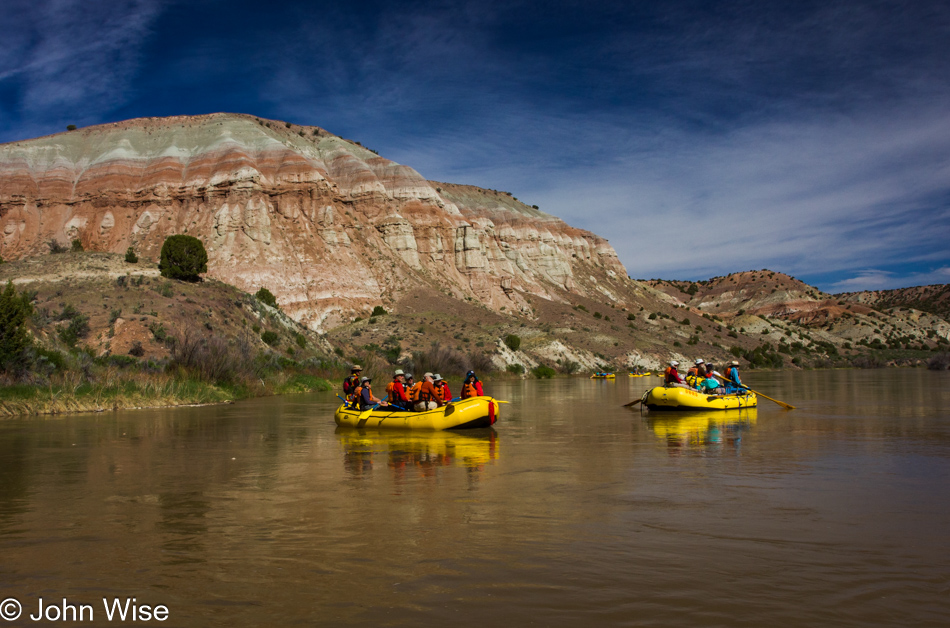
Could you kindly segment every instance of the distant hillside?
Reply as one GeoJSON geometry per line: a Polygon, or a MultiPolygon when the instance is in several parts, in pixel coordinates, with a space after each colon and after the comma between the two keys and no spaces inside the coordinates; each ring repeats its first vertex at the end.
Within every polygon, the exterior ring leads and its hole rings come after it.
{"type": "Polygon", "coordinates": [[[910,308],[940,316],[946,319],[950,319],[950,284],[935,284],[925,286],[904,288],[889,290],[853,292],[843,293],[836,296],[850,302],[863,304],[881,310],[901,307],[910,308]]]}
{"type": "MultiPolygon", "coordinates": [[[[97,356],[126,355],[138,341],[146,358],[165,359],[169,351],[161,332],[185,327],[236,341],[249,336],[255,351],[294,357],[336,354],[337,359],[373,361],[381,372],[412,363],[434,347],[451,350],[457,361],[497,370],[548,366],[565,372],[639,366],[655,369],[672,358],[688,363],[700,356],[720,363],[738,357],[753,366],[823,366],[849,363],[875,351],[882,363],[915,364],[950,339],[950,327],[937,309],[898,311],[824,293],[788,275],[767,270],[741,272],[697,282],[632,280],[607,240],[525,204],[507,192],[429,180],[359,144],[319,128],[235,114],[128,120],[0,146],[0,257],[0,280],[13,279],[19,288],[38,291],[34,331],[39,341],[63,350],[58,328],[76,312],[88,318],[90,331],[74,345],[97,356]],[[209,254],[207,282],[186,285],[157,278],[154,266],[166,236],[185,233],[202,239],[209,254]],[[276,296],[280,311],[271,312],[250,296],[263,286],[276,296]],[[139,267],[125,267],[120,255],[131,245],[142,258],[139,267]],[[75,240],[88,252],[51,255],[49,250],[69,245],[75,240]],[[267,344],[259,336],[268,330],[278,335],[267,344]]],[[[945,305],[946,298],[926,296],[918,301],[945,305]]]]}

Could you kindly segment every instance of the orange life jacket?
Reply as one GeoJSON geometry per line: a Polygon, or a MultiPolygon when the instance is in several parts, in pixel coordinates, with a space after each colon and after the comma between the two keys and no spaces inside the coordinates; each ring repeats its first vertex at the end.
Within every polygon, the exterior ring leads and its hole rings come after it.
{"type": "Polygon", "coordinates": [[[669,384],[672,383],[679,383],[680,381],[677,369],[671,366],[666,369],[665,374],[665,383],[669,384]]]}
{"type": "Polygon", "coordinates": [[[441,402],[446,403],[451,400],[451,393],[449,388],[443,379],[439,384],[435,385],[435,387],[438,397],[441,402]]]}
{"type": "Polygon", "coordinates": [[[406,401],[407,399],[404,385],[400,382],[394,380],[387,385],[386,391],[391,401],[406,401]]]}
{"type": "Polygon", "coordinates": [[[463,384],[461,394],[461,398],[466,399],[472,397],[478,396],[477,389],[474,383],[469,383],[467,382],[463,384]]]}
{"type": "Polygon", "coordinates": [[[419,393],[422,385],[422,381],[414,383],[409,392],[409,400],[414,403],[419,402],[419,393]]]}
{"type": "Polygon", "coordinates": [[[361,394],[363,389],[363,385],[358,385],[354,390],[351,399],[352,404],[351,405],[351,409],[359,409],[361,394]]]}

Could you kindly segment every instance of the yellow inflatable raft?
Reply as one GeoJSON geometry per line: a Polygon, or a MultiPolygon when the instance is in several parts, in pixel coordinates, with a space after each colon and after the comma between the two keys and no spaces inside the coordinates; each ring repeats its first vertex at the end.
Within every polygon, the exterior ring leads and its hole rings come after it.
{"type": "Polygon", "coordinates": [[[638,374],[632,373],[628,373],[629,377],[647,377],[651,375],[653,373],[649,372],[645,372],[647,373],[638,374]]]}
{"type": "Polygon", "coordinates": [[[594,374],[590,376],[590,379],[615,379],[615,374],[611,373],[607,373],[609,374],[594,374]]]}
{"type": "Polygon", "coordinates": [[[497,421],[499,414],[499,403],[490,397],[483,396],[461,400],[433,410],[418,412],[410,412],[394,411],[381,407],[371,412],[364,419],[360,419],[360,411],[347,408],[344,404],[337,409],[334,418],[337,425],[343,427],[400,429],[432,431],[489,427],[497,421]]]}
{"type": "Polygon", "coordinates": [[[642,398],[642,405],[651,410],[725,410],[756,407],[757,403],[757,398],[755,394],[748,391],[736,394],[718,395],[710,395],[701,393],[694,390],[676,386],[665,387],[659,386],[646,391],[642,398]]]}

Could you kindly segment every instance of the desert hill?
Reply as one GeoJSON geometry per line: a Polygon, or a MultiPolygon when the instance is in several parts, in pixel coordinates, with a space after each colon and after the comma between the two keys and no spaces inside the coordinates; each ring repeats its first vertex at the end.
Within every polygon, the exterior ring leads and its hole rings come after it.
{"type": "Polygon", "coordinates": [[[0,146],[0,256],[9,261],[48,252],[50,240],[65,244],[77,238],[86,250],[119,253],[131,245],[142,257],[155,261],[166,236],[183,232],[203,239],[209,252],[209,275],[252,293],[262,286],[271,290],[289,315],[314,330],[324,330],[396,300],[421,284],[461,299],[475,299],[495,311],[527,308],[524,293],[557,299],[563,290],[591,295],[622,286],[627,274],[605,239],[571,227],[504,194],[467,186],[430,183],[414,170],[381,157],[369,149],[321,129],[233,114],[214,115],[139,119],[93,127],[0,146]]]}
{"type": "Polygon", "coordinates": [[[885,310],[897,308],[910,308],[939,316],[945,319],[950,319],[950,284],[935,284],[931,285],[887,290],[853,292],[841,293],[838,297],[850,302],[866,305],[881,310],[885,310]]]}
{"type": "MultiPolygon", "coordinates": [[[[879,311],[876,305],[826,294],[792,277],[768,270],[744,272],[697,282],[631,280],[608,241],[518,201],[511,193],[425,179],[412,168],[387,160],[370,149],[320,128],[233,114],[137,119],[0,146],[0,257],[15,263],[0,265],[0,278],[36,292],[50,314],[68,305],[90,319],[91,333],[78,343],[98,355],[127,352],[129,342],[139,341],[161,359],[162,347],[148,345],[152,327],[187,328],[194,333],[236,337],[266,322],[285,331],[269,348],[253,337],[258,351],[291,354],[298,333],[314,356],[405,364],[432,347],[449,348],[461,360],[491,368],[549,366],[565,371],[640,365],[653,369],[672,357],[688,362],[699,356],[719,362],[737,356],[756,366],[848,364],[851,359],[877,350],[889,363],[914,363],[946,343],[950,329],[944,317],[917,309],[879,311]],[[178,310],[154,296],[131,313],[121,335],[112,316],[119,295],[111,286],[126,272],[161,294],[178,288],[156,278],[154,269],[164,238],[181,232],[201,238],[209,252],[209,281],[181,288],[176,299],[185,302],[178,310]],[[249,296],[263,286],[276,295],[280,310],[267,312],[249,296]],[[85,253],[50,255],[50,250],[78,240],[85,253]],[[134,270],[124,266],[120,256],[131,246],[142,260],[134,270]],[[248,312],[240,317],[226,310],[239,301],[248,312]],[[229,297],[207,295],[226,286],[235,292],[229,297]],[[190,312],[188,300],[206,303],[202,311],[190,312]],[[516,349],[503,341],[517,335],[516,349]]],[[[58,335],[40,325],[34,333],[55,345],[58,335]]]]}

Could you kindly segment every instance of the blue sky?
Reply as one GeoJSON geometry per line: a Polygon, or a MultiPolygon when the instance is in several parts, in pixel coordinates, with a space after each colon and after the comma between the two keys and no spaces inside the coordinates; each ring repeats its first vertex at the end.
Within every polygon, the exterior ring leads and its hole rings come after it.
{"type": "Polygon", "coordinates": [[[950,5],[940,3],[860,2],[338,2],[5,0],[0,17],[0,142],[61,131],[67,124],[87,125],[132,117],[234,111],[319,126],[362,143],[432,179],[506,190],[528,203],[608,238],[633,277],[698,278],[763,267],[789,273],[831,291],[950,282],[950,5]]]}

